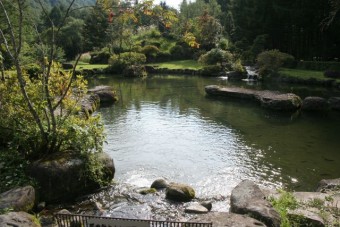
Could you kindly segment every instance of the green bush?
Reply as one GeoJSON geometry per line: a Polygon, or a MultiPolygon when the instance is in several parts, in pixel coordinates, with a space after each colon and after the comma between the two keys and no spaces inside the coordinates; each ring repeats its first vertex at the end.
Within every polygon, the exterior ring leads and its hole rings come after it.
{"type": "Polygon", "coordinates": [[[183,59],[184,53],[184,48],[180,45],[176,45],[174,46],[170,49],[170,53],[173,58],[178,59],[178,60],[183,59]]]}
{"type": "Polygon", "coordinates": [[[91,57],[92,56],[88,53],[83,53],[80,58],[79,61],[85,63],[90,63],[91,57]]]}
{"type": "Polygon", "coordinates": [[[145,54],[133,52],[127,52],[120,54],[120,56],[115,54],[110,57],[109,62],[109,71],[116,73],[123,73],[124,70],[129,66],[142,64],[146,62],[146,58],[145,54]]]}
{"type": "Polygon", "coordinates": [[[232,65],[232,70],[238,72],[244,73],[245,72],[245,68],[244,68],[240,59],[237,59],[232,65]]]}
{"type": "Polygon", "coordinates": [[[219,65],[210,65],[203,67],[203,69],[201,70],[201,74],[204,76],[218,76],[221,71],[222,71],[222,67],[219,65]]]}
{"type": "Polygon", "coordinates": [[[294,57],[288,54],[279,51],[279,50],[273,49],[275,50],[270,50],[262,52],[257,56],[257,63],[259,67],[259,74],[263,76],[267,76],[269,75],[276,74],[280,67],[282,67],[285,63],[286,62],[293,61],[291,60],[295,58],[294,57]]]}
{"type": "Polygon", "coordinates": [[[143,47],[141,52],[147,56],[145,57],[156,57],[159,52],[160,52],[159,48],[153,45],[147,45],[143,47]]]}
{"type": "MultiPolygon", "coordinates": [[[[37,110],[37,115],[41,120],[42,125],[45,127],[45,134],[42,134],[39,128],[35,123],[35,119],[28,110],[26,101],[23,96],[18,82],[15,77],[11,77],[4,82],[0,84],[1,107],[0,116],[0,129],[7,129],[1,133],[1,142],[7,145],[9,149],[15,150],[19,150],[26,159],[35,160],[49,154],[68,151],[86,152],[101,151],[103,139],[103,129],[99,115],[86,118],[79,114],[81,110],[81,106],[78,102],[86,96],[86,81],[80,76],[73,79],[68,95],[63,100],[62,105],[55,115],[48,113],[48,103],[42,97],[42,91],[45,85],[43,80],[39,79],[35,80],[29,80],[28,75],[24,75],[25,83],[25,87],[33,105],[37,110]],[[46,131],[51,128],[50,122],[53,115],[56,123],[56,131],[46,131]]],[[[68,72],[59,70],[61,66],[54,66],[49,77],[49,93],[53,106],[60,99],[60,95],[65,92],[73,75],[68,72]]]]}
{"type": "Polygon", "coordinates": [[[40,73],[42,73],[42,70],[40,66],[36,64],[30,64],[25,66],[24,65],[24,70],[26,70],[27,74],[28,74],[30,79],[37,79],[40,73]]]}
{"type": "Polygon", "coordinates": [[[151,41],[151,43],[150,41],[148,45],[157,46],[155,47],[160,48],[162,44],[160,43],[162,42],[156,41],[151,41]]]}
{"type": "Polygon", "coordinates": [[[225,38],[221,38],[223,39],[220,39],[218,43],[218,47],[223,50],[228,50],[230,48],[230,44],[231,45],[229,40],[225,38]]]}
{"type": "Polygon", "coordinates": [[[105,48],[100,51],[96,52],[92,52],[91,54],[91,58],[89,62],[91,64],[108,64],[108,59],[110,58],[110,54],[108,49],[105,48]]]}
{"type": "Polygon", "coordinates": [[[233,59],[233,55],[228,51],[225,51],[221,49],[215,48],[206,53],[206,54],[201,55],[198,61],[199,61],[200,64],[207,65],[214,65],[218,63],[224,63],[222,62],[228,63],[232,63],[233,59]]]}
{"type": "Polygon", "coordinates": [[[147,72],[146,71],[145,66],[141,65],[132,65],[128,66],[124,69],[123,74],[124,76],[129,77],[143,77],[147,76],[147,72]]]}

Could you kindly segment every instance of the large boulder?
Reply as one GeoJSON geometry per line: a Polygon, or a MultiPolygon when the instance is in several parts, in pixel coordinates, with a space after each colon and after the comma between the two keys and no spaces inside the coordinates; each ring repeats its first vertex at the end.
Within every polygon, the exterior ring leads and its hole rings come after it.
{"type": "Polygon", "coordinates": [[[39,222],[36,217],[25,212],[21,212],[10,212],[6,214],[0,215],[0,226],[3,227],[41,227],[40,223],[39,222]]]}
{"type": "Polygon", "coordinates": [[[222,227],[220,226],[237,227],[261,227],[261,226],[265,227],[266,225],[263,223],[253,218],[243,215],[236,214],[223,212],[209,212],[211,213],[204,214],[194,217],[191,221],[202,223],[207,223],[212,222],[213,226],[222,227]]]}
{"type": "Polygon", "coordinates": [[[162,189],[167,188],[169,184],[163,179],[159,179],[155,180],[151,185],[151,189],[152,188],[159,190],[162,189]]]}
{"type": "Polygon", "coordinates": [[[294,111],[300,108],[302,102],[300,97],[292,93],[287,93],[283,94],[271,91],[257,91],[255,96],[257,100],[261,103],[261,107],[262,106],[269,109],[277,110],[290,111],[294,111]]]}
{"type": "Polygon", "coordinates": [[[205,87],[205,90],[208,95],[219,96],[234,98],[245,99],[258,101],[263,107],[275,110],[294,111],[300,108],[302,104],[300,97],[294,94],[290,93],[283,94],[275,91],[261,91],[242,88],[232,87],[222,87],[215,85],[210,85],[205,87]]]}
{"type": "Polygon", "coordinates": [[[22,211],[26,212],[31,211],[35,203],[35,189],[31,186],[25,186],[27,187],[16,188],[0,194],[0,210],[7,210],[22,211]]]}
{"type": "MultiPolygon", "coordinates": [[[[28,171],[29,175],[37,180],[40,186],[38,192],[38,196],[40,196],[40,201],[53,202],[60,202],[72,200],[81,195],[89,193],[96,189],[100,188],[100,185],[90,176],[86,168],[84,159],[77,154],[73,153],[61,153],[59,154],[55,154],[35,162],[31,164],[28,171]]],[[[105,153],[98,153],[98,160],[102,165],[103,176],[101,180],[105,182],[109,182],[113,179],[115,172],[114,164],[112,158],[105,153]]]]}
{"type": "Polygon", "coordinates": [[[306,226],[334,226],[338,221],[338,213],[335,211],[340,211],[340,195],[337,193],[332,194],[332,193],[328,194],[319,192],[294,192],[293,195],[296,200],[300,206],[298,209],[287,212],[291,216],[298,216],[303,217],[306,226]]]}
{"type": "Polygon", "coordinates": [[[327,110],[329,106],[327,100],[321,97],[316,97],[308,96],[310,97],[306,97],[303,101],[302,108],[302,110],[311,111],[318,111],[327,110]]]}
{"type": "Polygon", "coordinates": [[[89,90],[89,93],[98,95],[100,100],[100,104],[105,106],[106,105],[110,105],[114,103],[118,100],[116,93],[112,87],[108,86],[97,86],[89,90]]]}
{"type": "Polygon", "coordinates": [[[336,178],[338,179],[324,179],[319,182],[317,188],[316,192],[323,192],[336,191],[340,191],[340,178],[336,178]]]}
{"type": "Polygon", "coordinates": [[[193,188],[189,186],[184,184],[172,183],[167,187],[166,192],[166,198],[174,201],[183,202],[188,202],[195,198],[195,192],[193,188]]]}
{"type": "Polygon", "coordinates": [[[340,108],[340,97],[332,97],[330,98],[329,98],[328,102],[331,109],[336,110],[338,110],[339,112],[340,108]]]}
{"type": "Polygon", "coordinates": [[[263,222],[268,226],[274,226],[280,227],[281,219],[279,214],[265,198],[265,196],[259,187],[251,181],[247,180],[244,180],[233,189],[231,194],[230,203],[230,212],[240,214],[247,214],[254,218],[263,222]]]}

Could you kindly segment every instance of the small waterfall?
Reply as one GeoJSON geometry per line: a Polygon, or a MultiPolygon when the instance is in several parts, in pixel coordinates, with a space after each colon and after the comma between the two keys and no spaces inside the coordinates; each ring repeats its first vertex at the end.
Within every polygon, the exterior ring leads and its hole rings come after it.
{"type": "Polygon", "coordinates": [[[245,68],[247,72],[247,79],[244,80],[247,81],[257,81],[258,79],[258,75],[259,77],[257,69],[253,66],[245,66],[245,68]]]}

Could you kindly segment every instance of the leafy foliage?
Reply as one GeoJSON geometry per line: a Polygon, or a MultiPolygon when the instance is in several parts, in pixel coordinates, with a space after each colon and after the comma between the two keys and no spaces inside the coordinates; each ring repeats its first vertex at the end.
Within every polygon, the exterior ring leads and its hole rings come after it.
{"type": "Polygon", "coordinates": [[[18,187],[30,185],[34,186],[36,183],[31,178],[27,177],[25,173],[27,166],[29,162],[17,151],[9,150],[4,149],[4,150],[0,149],[0,168],[1,172],[0,177],[0,193],[7,191],[13,188],[18,187]]]}
{"type": "Polygon", "coordinates": [[[221,63],[223,62],[231,64],[233,60],[233,55],[229,52],[218,48],[214,48],[206,53],[206,54],[201,55],[200,59],[199,57],[199,62],[204,65],[214,65],[218,63],[222,64],[221,63]]]}
{"type": "Polygon", "coordinates": [[[109,60],[109,70],[118,73],[122,73],[128,66],[142,64],[146,62],[146,57],[145,55],[141,53],[131,52],[126,52],[119,55],[112,55],[109,60]]]}
{"type": "Polygon", "coordinates": [[[37,78],[29,79],[27,74],[24,74],[25,84],[27,91],[32,103],[36,108],[38,114],[46,131],[47,141],[43,139],[33,117],[29,111],[22,95],[21,95],[19,83],[14,77],[6,80],[0,84],[0,95],[2,98],[0,116],[0,126],[2,132],[8,140],[6,142],[11,149],[15,150],[19,150],[26,158],[35,159],[52,152],[61,152],[69,150],[87,152],[91,152],[95,150],[100,151],[103,140],[103,129],[100,122],[100,117],[96,116],[92,116],[87,119],[80,115],[80,104],[86,93],[86,81],[81,77],[71,80],[72,75],[66,72],[60,71],[57,64],[50,75],[49,86],[50,97],[54,106],[60,101],[61,96],[69,85],[69,81],[72,81],[70,86],[73,88],[68,90],[59,107],[54,110],[57,132],[51,131],[49,124],[52,118],[47,114],[48,104],[41,92],[44,86],[42,80],[40,80],[41,74],[37,78]]]}
{"type": "Polygon", "coordinates": [[[294,223],[297,224],[298,220],[290,220],[288,216],[288,210],[292,210],[296,209],[300,206],[299,205],[297,201],[291,193],[283,191],[280,191],[280,197],[276,199],[273,196],[269,199],[271,203],[277,212],[280,214],[281,218],[281,226],[283,227],[298,226],[300,225],[294,225],[294,223]]]}
{"type": "Polygon", "coordinates": [[[277,72],[281,66],[283,66],[285,62],[294,60],[294,57],[288,54],[280,52],[279,50],[270,50],[260,53],[257,57],[257,63],[259,67],[259,71],[260,75],[264,75],[264,76],[272,74],[277,72]]]}

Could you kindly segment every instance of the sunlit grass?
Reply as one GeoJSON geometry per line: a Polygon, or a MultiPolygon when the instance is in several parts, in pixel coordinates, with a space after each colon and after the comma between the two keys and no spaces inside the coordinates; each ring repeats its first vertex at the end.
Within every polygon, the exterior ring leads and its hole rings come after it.
{"type": "Polygon", "coordinates": [[[147,65],[155,66],[159,68],[177,69],[187,69],[198,70],[202,68],[202,67],[197,61],[193,60],[181,60],[179,61],[172,61],[168,62],[156,63],[149,64],[147,65]]]}
{"type": "Polygon", "coordinates": [[[89,69],[87,70],[96,69],[103,69],[108,67],[108,64],[92,64],[81,62],[79,62],[76,68],[77,69],[89,69]]]}
{"type": "Polygon", "coordinates": [[[326,79],[328,78],[324,77],[324,73],[325,72],[321,71],[305,70],[299,69],[281,68],[279,71],[280,74],[292,77],[296,77],[304,79],[312,78],[319,79],[326,79]]]}

